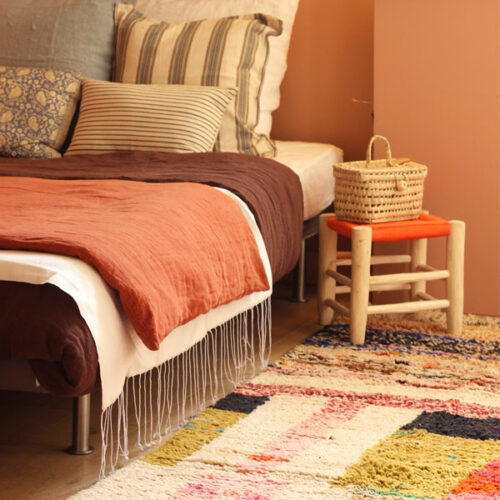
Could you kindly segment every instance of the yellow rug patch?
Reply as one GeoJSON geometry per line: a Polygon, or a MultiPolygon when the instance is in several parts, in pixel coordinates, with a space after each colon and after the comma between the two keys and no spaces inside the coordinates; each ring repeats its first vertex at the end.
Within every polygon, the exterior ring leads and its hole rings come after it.
{"type": "Polygon", "coordinates": [[[152,452],[146,455],[143,460],[154,465],[169,466],[173,466],[200,449],[221,435],[225,429],[233,425],[241,419],[246,417],[246,414],[231,411],[209,408],[192,420],[188,425],[178,432],[169,440],[152,452]]]}
{"type": "Polygon", "coordinates": [[[431,433],[424,430],[411,430],[398,432],[364,453],[359,462],[348,467],[343,477],[334,480],[334,486],[347,486],[352,485],[367,488],[386,495],[397,495],[421,498],[441,498],[452,491],[459,481],[474,471],[481,468],[500,455],[500,442],[495,440],[479,440],[445,436],[431,433]]]}

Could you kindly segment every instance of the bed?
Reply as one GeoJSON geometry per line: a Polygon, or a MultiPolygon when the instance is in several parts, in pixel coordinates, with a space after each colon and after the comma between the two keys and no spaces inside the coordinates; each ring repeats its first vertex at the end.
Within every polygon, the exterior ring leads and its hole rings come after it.
{"type": "MultiPolygon", "coordinates": [[[[93,392],[99,387],[100,381],[98,358],[94,340],[87,324],[80,313],[76,301],[59,288],[49,283],[42,285],[25,284],[3,281],[0,286],[0,334],[0,374],[9,374],[0,378],[0,388],[14,390],[45,391],[57,396],[78,398],[93,392]],[[30,328],[21,329],[9,322],[9,318],[19,317],[29,303],[44,305],[31,308],[39,314],[32,317],[30,328]],[[34,326],[38,324],[51,324],[63,317],[73,326],[49,330],[37,330],[34,326]]],[[[277,161],[285,165],[299,177],[301,189],[304,194],[304,210],[299,212],[302,219],[307,218],[305,225],[331,204],[333,196],[333,184],[332,165],[342,157],[342,151],[330,145],[279,141],[277,161]]],[[[280,269],[273,277],[274,282],[288,272],[293,265],[297,250],[291,250],[292,257],[286,266],[280,269]]],[[[88,444],[78,442],[78,435],[73,434],[73,449],[83,451],[88,450],[88,444]]],[[[0,252],[0,260],[11,264],[13,259],[4,252],[0,252]]],[[[0,278],[5,280],[7,275],[0,265],[0,278]]],[[[26,170],[24,175],[34,175],[34,170],[26,170]]],[[[278,171],[279,167],[271,161],[267,161],[278,171]]],[[[79,409],[77,404],[74,412],[77,417],[79,409]]],[[[18,167],[9,173],[19,173],[18,167]]],[[[296,240],[292,247],[298,245],[296,240]]]]}
{"type": "MultiPolygon", "coordinates": [[[[89,369],[84,371],[79,364],[57,365],[57,371],[51,363],[62,357],[61,351],[56,353],[53,360],[46,362],[41,361],[41,357],[32,356],[31,369],[25,363],[6,359],[5,353],[13,349],[0,349],[3,354],[0,364],[0,370],[4,370],[9,366],[19,374],[14,377],[0,377],[0,388],[7,389],[45,390],[55,395],[65,397],[76,397],[93,391],[98,385],[97,355],[87,327],[83,320],[79,328],[83,336],[91,340],[83,342],[86,348],[82,349],[87,358],[85,362],[89,369]],[[49,371],[42,368],[47,364],[52,367],[49,371]]],[[[332,165],[341,159],[342,151],[334,146],[310,143],[277,141],[278,150],[277,161],[287,166],[299,176],[304,198],[304,222],[312,220],[333,202],[333,184],[332,165]]],[[[77,316],[77,305],[54,285],[45,285],[44,295],[40,294],[38,287],[28,287],[31,301],[46,300],[48,305],[41,308],[44,312],[54,310],[49,304],[56,303],[66,311],[68,316],[77,316]]],[[[22,299],[16,297],[16,292],[20,285],[13,283],[4,283],[0,290],[0,304],[7,304],[10,300],[11,307],[22,307],[22,299]]],[[[282,277],[283,271],[274,280],[282,277]]],[[[45,323],[49,319],[39,318],[45,323]]],[[[23,358],[27,357],[25,352],[23,358]]]]}
{"type": "MultiPolygon", "coordinates": [[[[73,451],[77,453],[89,452],[88,431],[82,432],[88,422],[88,395],[100,387],[100,376],[97,349],[87,321],[80,312],[82,307],[63,289],[43,280],[31,279],[32,283],[46,283],[37,285],[17,282],[28,280],[23,269],[20,275],[13,275],[13,263],[17,252],[1,251],[0,257],[0,299],[0,373],[8,373],[9,377],[0,377],[3,389],[46,391],[57,396],[76,398],[75,409],[76,424],[73,436],[73,451]],[[13,323],[11,319],[20,317],[30,304],[33,311],[29,325],[13,323]],[[40,329],[40,325],[53,325],[57,323],[61,327],[40,329]]],[[[269,239],[271,234],[278,238],[273,247],[287,250],[278,257],[272,255],[273,281],[278,280],[291,270],[298,256],[302,236],[303,206],[302,192],[304,188],[291,168],[286,168],[272,160],[245,157],[241,169],[249,179],[255,177],[255,173],[249,174],[248,164],[264,164],[267,171],[274,180],[274,185],[269,185],[268,178],[261,183],[260,190],[264,184],[270,201],[275,204],[280,195],[282,199],[290,198],[291,202],[277,213],[285,216],[277,221],[275,227],[270,226],[262,232],[269,250],[269,239]]],[[[195,180],[232,189],[256,212],[256,208],[265,198],[263,192],[257,193],[217,181],[217,169],[227,173],[226,159],[242,161],[241,155],[211,153],[203,156],[215,160],[218,166],[198,173],[196,179],[190,177],[186,180],[195,180]]],[[[58,167],[52,172],[49,166],[59,164],[53,161],[16,163],[0,160],[0,170],[3,175],[47,177],[61,177],[58,167]]],[[[314,169],[299,155],[305,144],[292,143],[288,149],[282,142],[279,149],[292,160],[295,168],[309,174],[305,179],[315,179],[314,169]]],[[[335,148],[323,145],[313,145],[308,151],[315,150],[322,154],[316,156],[317,176],[332,168],[325,159],[334,152],[335,148]]],[[[71,166],[71,176],[66,171],[62,176],[78,178],[87,176],[88,164],[76,170],[75,165],[80,161],[78,157],[66,159],[71,166]]],[[[129,156],[136,176],[139,154],[109,155],[120,160],[116,163],[123,163],[121,156],[129,156]]],[[[192,163],[190,155],[179,155],[180,163],[192,163]]],[[[174,181],[187,179],[173,172],[169,180],[174,181]]],[[[155,163],[160,155],[149,155],[149,164],[155,163]]],[[[102,171],[92,177],[110,177],[102,171]]],[[[127,172],[121,171],[119,177],[127,179],[127,172]]],[[[88,162],[95,163],[95,158],[87,158],[88,162]]],[[[171,352],[183,352],[183,347],[171,352]]],[[[21,261],[26,265],[26,254],[21,261]]],[[[230,167],[234,174],[235,169],[232,163],[230,167]]],[[[39,266],[39,256],[34,259],[39,266]]]]}
{"type": "MultiPolygon", "coordinates": [[[[237,373],[229,373],[235,381],[241,379],[243,366],[255,353],[264,369],[270,333],[269,299],[273,283],[289,273],[299,259],[299,284],[303,281],[305,238],[314,234],[317,215],[331,204],[333,196],[333,164],[342,159],[342,151],[329,145],[271,141],[271,112],[279,105],[279,86],[286,68],[286,54],[298,0],[172,1],[140,0],[140,10],[109,0],[97,3],[56,0],[47,11],[26,7],[13,24],[3,25],[5,50],[0,60],[5,97],[2,123],[10,123],[24,109],[24,117],[2,138],[1,149],[14,137],[15,145],[5,156],[57,158],[66,148],[66,156],[59,160],[0,160],[1,208],[12,219],[0,229],[0,389],[43,390],[55,395],[76,398],[72,453],[90,453],[88,438],[89,394],[100,388],[103,395],[102,431],[104,456],[112,431],[124,436],[118,449],[126,454],[126,407],[131,389],[134,405],[168,407],[173,395],[160,390],[154,404],[151,393],[152,370],[168,388],[171,359],[186,373],[202,365],[212,377],[209,349],[217,348],[215,338],[222,339],[223,358],[236,357],[237,373]],[[167,261],[150,252],[142,267],[140,256],[149,237],[147,227],[155,227],[155,238],[164,242],[155,251],[182,247],[184,233],[198,242],[200,262],[223,262],[211,278],[200,272],[200,281],[207,297],[221,297],[197,310],[197,290],[163,294],[163,302],[155,302],[132,282],[155,263],[162,267],[167,261]],[[176,195],[179,204],[170,206],[172,226],[142,214],[142,226],[129,227],[141,212],[141,207],[119,220],[121,232],[110,226],[108,236],[99,210],[113,211],[113,195],[120,207],[136,206],[132,191],[150,209],[176,195]],[[241,250],[235,234],[248,233],[239,258],[227,254],[203,261],[216,246],[217,228],[205,229],[217,220],[202,212],[187,218],[204,200],[206,213],[227,203],[228,221],[240,214],[232,236],[219,217],[220,238],[235,254],[241,250]],[[41,23],[46,27],[40,40],[30,47],[11,46],[9,30],[41,23]],[[52,20],[59,19],[58,26],[75,26],[84,18],[95,25],[94,50],[73,35],[67,40],[52,20]],[[244,280],[233,279],[234,296],[224,296],[230,272],[220,279],[227,264],[236,268],[254,269],[252,287],[239,289],[244,280]],[[177,323],[165,324],[171,297],[185,299],[177,323]],[[80,93],[80,110],[74,131],[62,146],[80,93]],[[82,210],[87,234],[77,233],[74,209],[82,210]],[[41,81],[47,92],[23,101],[41,81]],[[56,210],[61,194],[72,201],[66,218],[64,203],[56,210]],[[108,243],[107,252],[98,248],[110,235],[123,246],[108,243]],[[33,102],[46,106],[37,117],[30,116],[33,102]],[[127,232],[141,234],[136,248],[126,237],[127,232]],[[110,52],[114,52],[113,82],[109,82],[110,52]],[[54,109],[65,119],[55,128],[54,109]],[[55,232],[55,219],[64,227],[62,234],[55,232]],[[215,40],[230,40],[231,51],[215,40]],[[154,42],[144,34],[158,32],[154,42]],[[33,53],[40,51],[40,60],[32,61],[33,53]],[[26,204],[18,206],[16,191],[26,204]],[[187,216],[184,227],[175,221],[187,216]],[[163,154],[158,150],[192,154],[163,154]],[[66,7],[74,2],[79,11],[66,7]],[[115,116],[127,117],[118,124],[115,116]],[[158,54],[158,59],[143,56],[158,54]]],[[[149,269],[149,283],[165,277],[149,269]]],[[[149,412],[147,426],[153,429],[153,411],[149,412]]],[[[191,262],[197,262],[196,249],[190,248],[191,262]]],[[[195,283],[194,272],[182,278],[195,283]]],[[[188,388],[183,380],[184,406],[188,388]]],[[[142,442],[153,440],[153,430],[142,442]]]]}

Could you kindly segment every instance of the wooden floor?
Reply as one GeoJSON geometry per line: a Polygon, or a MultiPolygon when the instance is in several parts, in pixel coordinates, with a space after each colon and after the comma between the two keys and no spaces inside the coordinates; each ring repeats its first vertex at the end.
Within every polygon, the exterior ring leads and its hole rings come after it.
{"type": "MultiPolygon", "coordinates": [[[[100,467],[99,396],[93,397],[92,414],[91,439],[96,451],[91,456],[72,456],[63,452],[70,442],[71,426],[71,400],[61,399],[42,394],[0,391],[0,500],[20,500],[25,499],[48,500],[63,499],[76,492],[89,486],[96,481],[100,467]]],[[[284,292],[277,291],[273,298],[273,341],[271,362],[318,329],[316,322],[316,303],[314,299],[304,304],[291,303],[284,296],[284,292]]],[[[140,452],[136,450],[132,455],[139,456],[140,452]]]]}

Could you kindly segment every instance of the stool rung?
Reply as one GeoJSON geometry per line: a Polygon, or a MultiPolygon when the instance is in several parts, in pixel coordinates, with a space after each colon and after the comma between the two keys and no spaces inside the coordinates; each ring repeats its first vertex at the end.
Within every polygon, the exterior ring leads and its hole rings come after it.
{"type": "Polygon", "coordinates": [[[428,281],[445,279],[449,277],[449,270],[439,270],[437,271],[430,271],[418,272],[402,273],[382,275],[370,277],[369,281],[370,285],[376,285],[392,283],[411,283],[421,281],[428,281]]]}
{"type": "MultiPolygon", "coordinates": [[[[407,290],[411,290],[411,285],[402,283],[404,284],[389,284],[375,285],[370,287],[370,291],[376,292],[391,291],[407,290]]],[[[334,289],[336,294],[346,294],[351,293],[351,287],[347,286],[338,286],[334,289]]]]}
{"type": "Polygon", "coordinates": [[[430,265],[426,264],[421,264],[415,267],[417,271],[430,272],[436,271],[438,270],[434,267],[430,265]]]}
{"type": "Polygon", "coordinates": [[[324,304],[331,308],[335,311],[348,317],[350,316],[350,309],[343,305],[338,302],[331,299],[325,299],[324,304]]]}
{"type": "Polygon", "coordinates": [[[429,310],[438,309],[444,309],[449,307],[450,303],[449,301],[444,299],[445,300],[434,300],[424,301],[406,302],[395,304],[372,305],[368,307],[368,314],[398,313],[409,313],[429,310]]]}
{"type": "MultiPolygon", "coordinates": [[[[407,263],[411,262],[411,255],[388,255],[386,256],[375,256],[371,257],[370,261],[370,265],[394,264],[401,263],[407,263]]],[[[333,265],[342,266],[348,266],[352,265],[352,258],[341,258],[332,262],[333,265]]]]}
{"type": "Polygon", "coordinates": [[[386,284],[382,284],[370,286],[369,291],[372,292],[394,291],[405,290],[410,290],[411,288],[410,284],[404,283],[388,283],[386,284]]]}
{"type": "Polygon", "coordinates": [[[350,287],[352,282],[350,278],[332,269],[327,269],[326,274],[337,281],[338,282],[342,284],[350,287]]]}
{"type": "Polygon", "coordinates": [[[420,299],[429,301],[434,300],[438,300],[433,296],[425,292],[421,291],[420,291],[416,293],[416,297],[417,297],[420,299]]]}

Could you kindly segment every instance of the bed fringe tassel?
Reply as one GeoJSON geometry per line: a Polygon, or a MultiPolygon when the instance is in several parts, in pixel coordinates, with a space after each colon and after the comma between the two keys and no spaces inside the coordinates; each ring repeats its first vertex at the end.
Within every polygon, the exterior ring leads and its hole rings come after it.
{"type": "Polygon", "coordinates": [[[271,307],[269,298],[253,308],[242,313],[209,331],[203,339],[184,352],[147,372],[127,379],[119,398],[101,413],[101,429],[102,441],[100,479],[114,472],[120,459],[129,460],[129,405],[133,405],[137,427],[137,446],[141,450],[160,444],[164,437],[186,425],[188,421],[209,405],[213,404],[227,393],[227,381],[234,387],[251,378],[267,367],[271,349],[271,307]]]}

